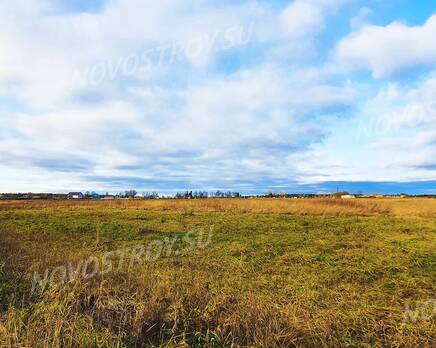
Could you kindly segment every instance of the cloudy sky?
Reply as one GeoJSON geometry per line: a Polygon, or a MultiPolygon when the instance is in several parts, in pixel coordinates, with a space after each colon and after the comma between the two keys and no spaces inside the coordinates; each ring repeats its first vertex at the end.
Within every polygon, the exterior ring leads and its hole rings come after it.
{"type": "Polygon", "coordinates": [[[385,192],[436,193],[436,0],[252,0],[16,0],[0,2],[0,192],[92,190],[115,192],[126,189],[167,193],[187,189],[230,189],[245,192],[286,191],[290,192],[347,190],[367,192],[385,192]]]}

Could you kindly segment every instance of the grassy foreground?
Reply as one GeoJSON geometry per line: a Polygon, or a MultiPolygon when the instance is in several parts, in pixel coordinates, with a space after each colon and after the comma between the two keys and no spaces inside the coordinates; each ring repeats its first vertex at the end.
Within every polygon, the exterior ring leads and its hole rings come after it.
{"type": "Polygon", "coordinates": [[[193,201],[172,200],[91,202],[52,201],[0,202],[0,347],[235,347],[242,346],[265,347],[343,347],[432,347],[436,339],[436,199],[352,200],[321,199],[303,200],[280,199],[228,200],[214,199],[193,201]]]}

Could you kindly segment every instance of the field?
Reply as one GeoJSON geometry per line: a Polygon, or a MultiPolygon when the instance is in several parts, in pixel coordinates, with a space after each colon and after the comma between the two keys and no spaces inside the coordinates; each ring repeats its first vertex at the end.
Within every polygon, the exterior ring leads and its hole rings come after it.
{"type": "Polygon", "coordinates": [[[433,347],[436,340],[436,199],[209,199],[191,200],[40,201],[0,201],[0,347],[287,347],[433,347]]]}

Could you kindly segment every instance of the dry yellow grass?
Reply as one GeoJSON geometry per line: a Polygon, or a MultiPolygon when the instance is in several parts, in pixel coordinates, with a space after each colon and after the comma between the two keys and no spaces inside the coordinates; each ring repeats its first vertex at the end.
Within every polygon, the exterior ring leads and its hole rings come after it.
{"type": "Polygon", "coordinates": [[[137,209],[161,211],[223,212],[252,213],[272,213],[283,214],[341,216],[350,216],[354,215],[369,216],[387,215],[409,217],[436,217],[436,199],[427,198],[379,199],[366,199],[345,200],[333,198],[297,199],[278,199],[255,198],[251,199],[224,199],[180,200],[172,199],[150,200],[113,200],[109,201],[45,200],[0,201],[0,210],[21,209],[40,209],[44,208],[63,209],[100,209],[104,208],[113,209],[137,209]]]}
{"type": "Polygon", "coordinates": [[[389,198],[381,199],[367,198],[351,200],[345,200],[333,198],[305,198],[301,199],[265,198],[255,198],[251,199],[195,199],[191,200],[181,199],[140,200],[111,200],[107,201],[69,200],[34,200],[12,201],[0,201],[0,210],[21,209],[40,209],[44,208],[63,209],[100,209],[104,208],[113,209],[137,209],[157,211],[206,212],[266,213],[308,215],[321,216],[351,216],[355,215],[368,216],[388,215],[401,217],[436,217],[436,199],[428,198],[389,198]]]}

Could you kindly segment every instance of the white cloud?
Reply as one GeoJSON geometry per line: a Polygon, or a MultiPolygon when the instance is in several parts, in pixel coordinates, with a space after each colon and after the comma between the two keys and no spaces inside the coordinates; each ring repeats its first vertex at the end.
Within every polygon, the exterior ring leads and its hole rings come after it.
{"type": "Polygon", "coordinates": [[[338,44],[334,53],[334,58],[337,65],[348,68],[354,68],[369,69],[375,78],[387,77],[402,70],[419,66],[436,66],[436,47],[434,40],[436,33],[436,14],[428,19],[426,23],[421,26],[411,26],[398,22],[394,22],[386,26],[366,25],[342,39],[338,44]]]}
{"type": "Polygon", "coordinates": [[[301,37],[317,33],[324,28],[324,20],[320,8],[309,2],[299,0],[301,1],[296,1],[285,9],[281,16],[282,26],[286,35],[290,37],[301,37]]]}
{"type": "Polygon", "coordinates": [[[336,122],[331,129],[333,133],[321,143],[313,143],[304,151],[290,155],[289,160],[295,164],[295,169],[298,174],[298,179],[303,182],[344,181],[397,181],[402,182],[409,181],[434,180],[436,173],[436,80],[433,73],[416,86],[412,87],[406,84],[390,83],[380,89],[375,96],[364,102],[357,112],[355,119],[347,119],[336,122]]]}
{"type": "Polygon", "coordinates": [[[214,6],[206,1],[194,6],[190,1],[180,0],[154,2],[135,0],[122,0],[108,1],[99,13],[66,13],[59,10],[55,1],[46,0],[39,2],[21,0],[14,2],[3,2],[0,6],[0,96],[17,99],[32,108],[49,108],[64,107],[74,96],[83,92],[80,78],[90,73],[90,81],[98,80],[101,71],[105,72],[106,79],[95,86],[105,95],[109,92],[117,94],[117,87],[126,80],[135,79],[145,83],[159,83],[182,67],[206,69],[224,47],[244,49],[234,42],[240,35],[252,45],[273,44],[264,51],[271,58],[277,51],[282,56],[306,56],[312,50],[312,46],[302,49],[302,45],[296,43],[299,36],[319,33],[322,29],[325,18],[332,8],[336,8],[342,1],[298,0],[294,2],[281,13],[269,6],[251,2],[214,6]],[[145,62],[145,51],[154,49],[155,56],[166,55],[163,64],[154,64],[151,70],[136,69],[133,74],[125,74],[125,64],[130,57],[145,62]],[[280,25],[280,18],[285,32],[294,38],[294,44],[289,40],[283,43],[280,25]],[[183,61],[177,61],[179,45],[183,45],[185,53],[183,61]],[[217,49],[211,50],[210,45],[215,45],[217,49]]]}
{"type": "Polygon", "coordinates": [[[362,120],[362,131],[384,135],[397,132],[405,128],[413,129],[417,127],[436,127],[436,77],[429,77],[416,87],[410,87],[394,83],[389,84],[378,92],[376,96],[365,105],[364,113],[368,117],[362,120]]]}
{"type": "MultiPolygon", "coordinates": [[[[267,9],[254,5],[240,5],[224,6],[218,11],[212,7],[198,6],[198,10],[187,10],[194,5],[189,2],[181,0],[152,2],[135,0],[125,0],[109,1],[100,13],[70,13],[58,12],[54,1],[45,0],[40,2],[22,1],[2,3],[0,10],[0,95],[19,99],[31,106],[39,108],[62,106],[69,102],[72,93],[81,87],[75,79],[76,75],[94,69],[98,70],[98,65],[108,61],[115,72],[119,62],[131,56],[139,55],[150,49],[161,50],[168,56],[175,54],[174,47],[180,42],[186,46],[185,62],[196,67],[205,67],[216,53],[207,48],[218,35],[221,45],[229,44],[230,36],[238,36],[241,26],[247,36],[253,21],[258,20],[267,9]],[[201,46],[199,51],[194,47],[199,38],[201,46]]],[[[158,78],[163,72],[171,68],[171,58],[167,57],[163,65],[155,66],[145,77],[147,81],[158,78]]],[[[125,78],[145,79],[143,75],[137,72],[132,76],[116,75],[112,85],[125,78]]]]}
{"type": "Polygon", "coordinates": [[[280,17],[280,21],[283,32],[287,37],[295,39],[319,34],[325,28],[325,21],[327,14],[338,7],[338,6],[345,1],[337,0],[326,1],[324,0],[296,0],[285,8],[280,17]]]}
{"type": "Polygon", "coordinates": [[[378,108],[381,112],[378,116],[381,120],[379,124],[383,127],[378,131],[382,140],[377,140],[370,146],[386,154],[385,165],[400,168],[407,173],[411,172],[415,175],[424,176],[434,175],[436,167],[436,79],[430,76],[417,87],[413,88],[395,85],[391,85],[379,93],[376,97],[368,106],[366,113],[378,108]],[[402,155],[396,156],[395,152],[402,155]]]}
{"type": "Polygon", "coordinates": [[[382,168],[396,169],[395,177],[414,179],[419,178],[434,178],[436,167],[435,157],[436,153],[436,81],[435,77],[430,76],[414,88],[396,84],[390,84],[379,92],[372,100],[368,101],[362,110],[361,126],[367,128],[360,134],[369,140],[369,151],[376,151],[380,157],[378,163],[382,168]]]}

